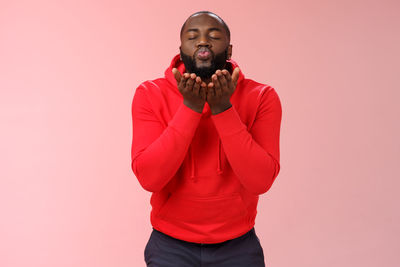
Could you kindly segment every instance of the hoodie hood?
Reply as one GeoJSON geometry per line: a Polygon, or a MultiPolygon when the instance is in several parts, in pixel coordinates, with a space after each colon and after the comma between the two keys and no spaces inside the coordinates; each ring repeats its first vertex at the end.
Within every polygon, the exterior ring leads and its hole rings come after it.
{"type": "MultiPolygon", "coordinates": [[[[180,58],[180,54],[177,54],[172,60],[169,67],[165,70],[165,77],[168,82],[172,85],[171,87],[174,92],[182,96],[178,89],[176,80],[172,72],[172,68],[177,68],[183,76],[186,71],[186,69],[183,62],[180,58]]],[[[191,164],[191,179],[194,183],[196,180],[195,171],[195,167],[194,152],[192,143],[189,148],[189,152],[191,164]]],[[[218,175],[223,173],[221,165],[221,141],[218,137],[218,146],[217,167],[217,171],[218,175]]],[[[234,60],[230,59],[227,62],[227,69],[232,75],[232,71],[237,67],[239,67],[237,63],[234,60]]],[[[207,117],[211,116],[211,111],[207,102],[202,113],[202,117],[207,117]]],[[[238,80],[237,85],[245,78],[240,68],[238,80]]]]}

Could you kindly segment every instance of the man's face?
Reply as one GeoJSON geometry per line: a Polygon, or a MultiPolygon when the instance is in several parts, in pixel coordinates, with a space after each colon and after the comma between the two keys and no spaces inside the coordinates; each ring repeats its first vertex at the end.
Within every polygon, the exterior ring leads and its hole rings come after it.
{"type": "Polygon", "coordinates": [[[226,60],[230,58],[232,51],[232,47],[229,43],[229,40],[225,29],[221,22],[210,14],[199,14],[188,19],[182,32],[180,51],[181,57],[186,69],[190,73],[194,73],[203,79],[210,78],[212,74],[214,74],[217,69],[224,69],[226,62],[226,60]]]}

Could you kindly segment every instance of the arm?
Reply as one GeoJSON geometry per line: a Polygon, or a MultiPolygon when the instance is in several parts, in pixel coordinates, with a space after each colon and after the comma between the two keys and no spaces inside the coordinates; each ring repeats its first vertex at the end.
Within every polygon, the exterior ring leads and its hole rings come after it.
{"type": "Polygon", "coordinates": [[[165,128],[154,114],[144,88],[139,86],[135,93],[132,104],[132,113],[133,135],[131,153],[132,160],[131,167],[143,188],[148,191],[153,192],[159,191],[168,183],[178,170],[184,159],[201,117],[201,113],[196,112],[185,105],[182,102],[174,116],[165,128]]]}
{"type": "Polygon", "coordinates": [[[212,116],[213,121],[220,136],[222,144],[230,165],[244,187],[249,191],[256,195],[262,194],[268,191],[280,171],[280,160],[279,141],[281,120],[282,114],[281,103],[275,90],[272,89],[262,94],[261,103],[251,130],[247,132],[247,127],[241,121],[236,109],[232,106],[228,109],[222,112],[212,116]]]}

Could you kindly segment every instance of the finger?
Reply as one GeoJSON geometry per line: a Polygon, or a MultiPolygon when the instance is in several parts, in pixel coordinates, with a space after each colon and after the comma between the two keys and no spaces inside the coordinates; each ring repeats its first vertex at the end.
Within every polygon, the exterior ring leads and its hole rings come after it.
{"type": "Polygon", "coordinates": [[[228,86],[227,81],[225,77],[225,76],[222,71],[218,70],[217,71],[218,81],[219,81],[221,89],[221,93],[223,93],[224,90],[228,90],[229,89],[228,86]]]}
{"type": "Polygon", "coordinates": [[[220,83],[219,84],[218,78],[216,74],[213,74],[212,77],[212,83],[214,84],[215,92],[215,96],[220,97],[222,95],[220,83]]]}
{"type": "Polygon", "coordinates": [[[177,68],[173,68],[172,71],[173,74],[175,79],[176,79],[178,85],[180,83],[181,77],[182,77],[180,72],[177,68]]]}
{"type": "Polygon", "coordinates": [[[207,98],[207,85],[203,82],[202,84],[201,82],[200,91],[200,95],[203,100],[206,100],[207,98]]]}
{"type": "Polygon", "coordinates": [[[225,76],[225,78],[227,82],[229,89],[232,89],[232,85],[233,85],[231,76],[229,72],[230,71],[228,71],[225,69],[223,70],[222,71],[225,76]]]}
{"type": "Polygon", "coordinates": [[[204,91],[206,90],[202,87],[200,87],[199,92],[199,94],[202,100],[206,101],[206,97],[204,91]]]}
{"type": "Polygon", "coordinates": [[[201,79],[200,77],[196,77],[195,82],[193,86],[193,90],[194,94],[195,94],[200,97],[200,91],[199,93],[200,89],[201,79]]]}
{"type": "Polygon", "coordinates": [[[193,86],[195,81],[196,75],[193,73],[192,72],[189,76],[189,77],[186,84],[188,90],[192,91],[193,90],[193,86]]]}
{"type": "Polygon", "coordinates": [[[211,95],[209,96],[214,97],[216,95],[215,92],[215,86],[213,82],[210,82],[207,86],[207,95],[211,95]]]}
{"type": "Polygon", "coordinates": [[[207,84],[205,82],[201,82],[201,87],[200,92],[203,99],[204,100],[208,99],[207,98],[207,84]]]}
{"type": "Polygon", "coordinates": [[[198,76],[195,78],[195,81],[200,84],[198,85],[201,86],[202,82],[201,78],[198,76]]]}
{"type": "Polygon", "coordinates": [[[185,72],[181,78],[179,85],[179,88],[183,89],[182,90],[186,88],[186,83],[188,78],[188,74],[186,73],[185,72]]]}

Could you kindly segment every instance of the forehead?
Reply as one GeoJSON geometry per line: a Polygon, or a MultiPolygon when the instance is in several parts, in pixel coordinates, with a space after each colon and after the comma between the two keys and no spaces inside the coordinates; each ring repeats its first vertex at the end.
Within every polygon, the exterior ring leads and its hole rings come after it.
{"type": "Polygon", "coordinates": [[[222,22],[215,16],[211,14],[199,14],[189,18],[186,22],[184,27],[183,32],[187,31],[188,29],[197,28],[220,28],[222,31],[224,28],[222,22]]]}

